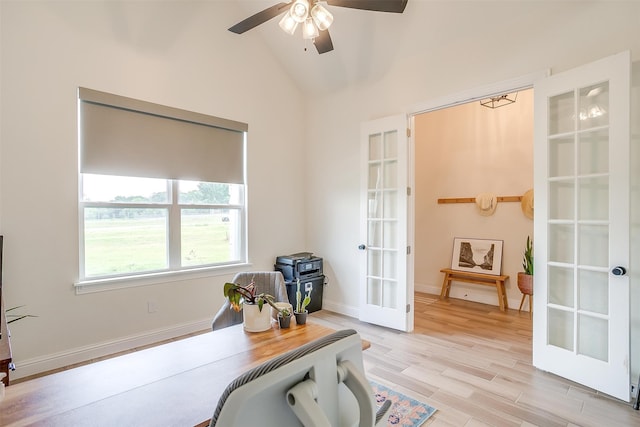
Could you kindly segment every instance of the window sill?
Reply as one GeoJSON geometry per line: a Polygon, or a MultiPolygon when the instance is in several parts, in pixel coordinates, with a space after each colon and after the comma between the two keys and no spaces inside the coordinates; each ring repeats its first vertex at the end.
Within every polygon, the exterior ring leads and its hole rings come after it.
{"type": "Polygon", "coordinates": [[[75,293],[78,295],[144,286],[163,284],[180,281],[220,276],[235,273],[241,269],[245,269],[252,264],[246,263],[241,263],[219,267],[214,267],[177,271],[145,274],[143,275],[118,277],[114,278],[91,280],[87,280],[74,283],[75,293]]]}

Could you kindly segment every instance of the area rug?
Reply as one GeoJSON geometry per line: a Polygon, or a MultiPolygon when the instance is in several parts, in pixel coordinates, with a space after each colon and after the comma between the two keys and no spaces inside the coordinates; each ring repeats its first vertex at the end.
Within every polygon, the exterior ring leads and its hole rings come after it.
{"type": "Polygon", "coordinates": [[[390,400],[392,405],[388,413],[387,427],[403,426],[416,427],[420,426],[432,415],[436,412],[436,409],[428,405],[413,399],[401,393],[394,391],[383,385],[370,381],[374,394],[377,406],[380,407],[385,401],[390,400]]]}

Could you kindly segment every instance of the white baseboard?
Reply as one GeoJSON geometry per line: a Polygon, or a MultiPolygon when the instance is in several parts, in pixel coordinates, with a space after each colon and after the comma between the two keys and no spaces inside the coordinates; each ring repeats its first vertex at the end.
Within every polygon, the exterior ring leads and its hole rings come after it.
{"type": "Polygon", "coordinates": [[[432,294],[439,295],[441,291],[441,286],[430,285],[428,284],[414,283],[414,289],[416,292],[420,292],[432,294]]]}
{"type": "MultiPolygon", "coordinates": [[[[496,289],[493,287],[481,287],[476,289],[467,287],[463,284],[452,286],[450,290],[450,297],[465,300],[496,306],[499,306],[496,294],[496,289]]],[[[432,285],[415,283],[414,286],[415,291],[438,295],[441,293],[441,285],[432,285]]],[[[520,300],[507,297],[509,308],[518,308],[520,304],[520,300]]],[[[527,310],[529,306],[525,303],[523,309],[527,310]]]]}
{"type": "Polygon", "coordinates": [[[152,344],[165,340],[205,330],[210,330],[213,319],[209,318],[200,321],[178,325],[141,334],[124,337],[120,339],[72,349],[35,358],[24,360],[14,360],[17,369],[10,373],[10,378],[13,380],[68,366],[117,353],[152,344]]]}
{"type": "MultiPolygon", "coordinates": [[[[464,284],[458,289],[452,287],[450,291],[450,297],[465,300],[491,305],[497,307],[498,303],[495,289],[487,287],[487,289],[463,288],[464,284]]],[[[359,318],[359,308],[347,305],[334,301],[323,300],[323,309],[356,318],[359,318]]],[[[438,295],[441,293],[441,285],[432,285],[420,283],[414,283],[414,291],[438,295]]],[[[519,307],[520,301],[519,299],[508,298],[508,303],[510,308],[515,308],[519,307]]],[[[528,306],[526,303],[523,309],[527,310],[528,306]]]]}
{"type": "MultiPolygon", "coordinates": [[[[25,360],[14,360],[17,369],[10,374],[11,379],[17,379],[60,368],[102,357],[185,335],[210,329],[212,320],[208,318],[200,321],[178,325],[167,328],[152,331],[142,334],[132,335],[115,340],[77,348],[25,360]]],[[[457,290],[452,287],[450,297],[468,300],[497,306],[495,293],[466,295],[464,290],[457,290]]],[[[359,318],[359,308],[329,300],[323,300],[323,309],[355,318],[359,318]]],[[[415,291],[439,295],[441,288],[437,286],[415,283],[415,291]]],[[[511,308],[518,307],[521,301],[508,300],[511,308]]]]}
{"type": "Polygon", "coordinates": [[[333,301],[329,301],[323,300],[322,308],[332,312],[345,315],[350,317],[359,318],[359,308],[357,307],[350,306],[337,302],[333,301]]]}

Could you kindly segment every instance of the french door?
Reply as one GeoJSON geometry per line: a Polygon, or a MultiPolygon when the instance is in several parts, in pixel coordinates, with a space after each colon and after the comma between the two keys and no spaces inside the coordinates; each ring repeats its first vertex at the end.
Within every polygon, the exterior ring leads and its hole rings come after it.
{"type": "Polygon", "coordinates": [[[362,252],[360,282],[360,320],[404,331],[410,331],[413,327],[413,285],[407,283],[407,256],[409,250],[407,246],[407,173],[408,139],[406,135],[407,123],[406,116],[400,115],[365,123],[362,127],[362,135],[361,228],[361,243],[359,247],[362,252]]]}
{"type": "Polygon", "coordinates": [[[534,293],[535,305],[533,335],[533,363],[537,367],[593,388],[620,399],[629,401],[629,279],[626,273],[629,263],[629,162],[630,54],[626,52],[544,79],[534,85],[535,124],[534,165],[535,212],[534,227],[534,293]]]}

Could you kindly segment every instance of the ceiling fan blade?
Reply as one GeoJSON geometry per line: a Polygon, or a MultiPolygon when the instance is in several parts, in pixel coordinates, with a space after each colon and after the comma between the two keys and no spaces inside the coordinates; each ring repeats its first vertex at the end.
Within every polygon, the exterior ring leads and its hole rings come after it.
{"type": "Polygon", "coordinates": [[[283,12],[291,4],[282,2],[275,5],[255,14],[236,24],[228,29],[230,31],[237,34],[241,34],[275,17],[283,12]]]}
{"type": "Polygon", "coordinates": [[[334,49],[332,41],[328,30],[324,30],[319,32],[319,36],[314,39],[314,43],[317,50],[319,54],[321,54],[332,51],[334,49]]]}
{"type": "Polygon", "coordinates": [[[408,0],[327,0],[327,4],[334,6],[357,9],[375,11],[383,12],[402,13],[406,6],[408,0]]]}

